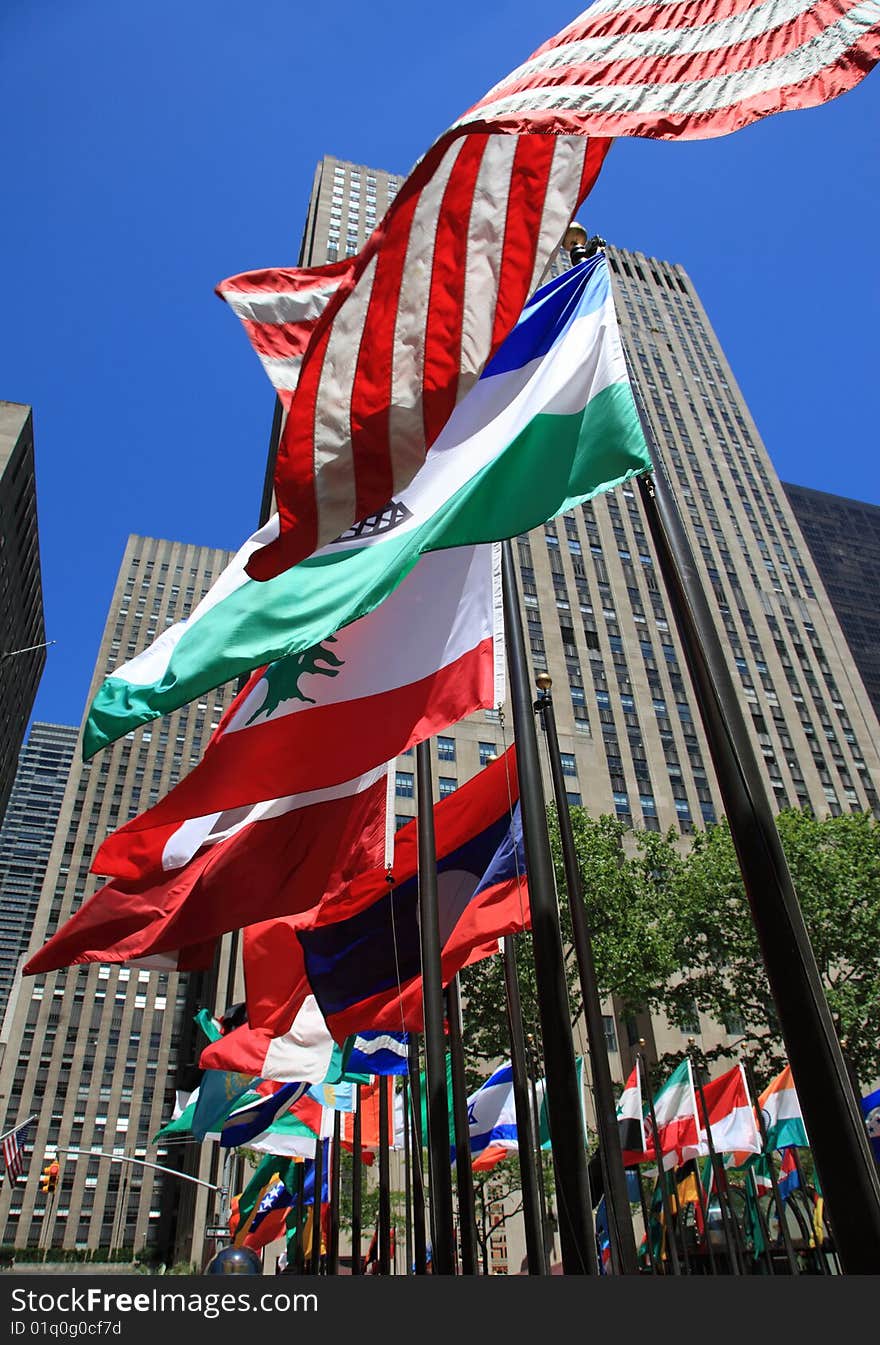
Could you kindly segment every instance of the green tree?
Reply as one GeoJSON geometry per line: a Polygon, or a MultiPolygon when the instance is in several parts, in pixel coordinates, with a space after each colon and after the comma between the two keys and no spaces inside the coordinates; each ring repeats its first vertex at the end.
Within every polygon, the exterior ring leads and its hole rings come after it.
{"type": "MultiPolygon", "coordinates": [[[[751,1056],[759,1076],[768,1077],[784,1060],[784,1048],[727,822],[696,833],[688,844],[674,829],[665,834],[632,830],[609,816],[594,818],[576,806],[571,813],[600,992],[616,996],[626,1012],[645,1008],[665,1013],[673,1024],[686,1028],[697,1009],[729,1028],[740,1051],[751,1056]]],[[[776,821],[798,894],[832,1016],[853,1076],[867,1083],[880,1072],[880,1051],[875,1025],[880,1017],[880,824],[868,813],[816,819],[809,811],[785,810],[776,821]]],[[[462,973],[462,989],[467,1001],[467,1043],[475,1083],[486,1075],[480,1059],[509,1056],[502,959],[492,957],[462,973]]],[[[557,828],[551,809],[551,839],[561,900],[561,918],[573,1014],[581,1012],[557,828]]],[[[538,1037],[534,973],[529,936],[519,936],[516,941],[525,1028],[538,1037]]],[[[708,1063],[725,1053],[721,1046],[704,1054],[708,1063]]]]}

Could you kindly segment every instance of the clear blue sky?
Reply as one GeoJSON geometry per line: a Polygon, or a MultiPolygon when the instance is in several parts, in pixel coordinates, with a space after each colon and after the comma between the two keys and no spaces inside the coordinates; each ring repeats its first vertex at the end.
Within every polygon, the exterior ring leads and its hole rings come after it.
{"type": "MultiPolygon", "coordinates": [[[[47,635],[53,639],[34,717],[78,724],[125,539],[132,532],[235,548],[257,523],[273,396],[235,318],[212,293],[218,280],[247,268],[295,263],[314,166],[325,152],[404,174],[450,122],[578,12],[578,0],[495,0],[487,7],[459,0],[428,8],[387,0],[366,5],[160,0],[141,6],[114,0],[6,0],[0,13],[0,156],[4,187],[0,234],[4,274],[0,312],[0,398],[33,404],[47,635]]],[[[582,218],[615,244],[682,263],[695,283],[782,478],[880,504],[876,394],[880,314],[880,75],[875,70],[856,90],[818,109],[773,117],[724,139],[682,144],[621,140],[614,146],[582,218]]]]}

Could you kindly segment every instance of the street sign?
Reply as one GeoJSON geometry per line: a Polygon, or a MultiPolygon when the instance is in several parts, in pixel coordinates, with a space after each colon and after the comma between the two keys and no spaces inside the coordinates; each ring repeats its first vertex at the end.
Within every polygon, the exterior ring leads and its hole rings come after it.
{"type": "Polygon", "coordinates": [[[208,1225],[206,1229],[206,1237],[218,1239],[227,1239],[230,1237],[228,1225],[224,1224],[218,1224],[216,1225],[208,1225]]]}

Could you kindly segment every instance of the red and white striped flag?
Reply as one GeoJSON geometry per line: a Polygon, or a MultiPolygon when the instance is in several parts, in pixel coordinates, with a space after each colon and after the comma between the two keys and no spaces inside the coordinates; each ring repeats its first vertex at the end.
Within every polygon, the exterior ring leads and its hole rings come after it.
{"type": "Polygon", "coordinates": [[[411,480],[453,409],[516,322],[524,301],[544,275],[569,223],[595,181],[612,138],[621,135],[671,139],[705,138],[726,134],[774,112],[814,106],[852,88],[880,58],[880,4],[874,0],[599,0],[492,89],[437,141],[409,175],[379,226],[356,257],[324,268],[250,272],[221,283],[217,291],[234,307],[281,397],[295,412],[286,419],[278,452],[275,480],[281,535],[250,557],[250,576],[264,580],[301,560],[357,522],[379,512],[411,480]]]}
{"type": "Polygon", "coordinates": [[[24,1152],[23,1146],[25,1137],[33,1118],[29,1119],[2,1138],[3,1156],[6,1174],[10,1183],[14,1183],[23,1172],[24,1152]]]}

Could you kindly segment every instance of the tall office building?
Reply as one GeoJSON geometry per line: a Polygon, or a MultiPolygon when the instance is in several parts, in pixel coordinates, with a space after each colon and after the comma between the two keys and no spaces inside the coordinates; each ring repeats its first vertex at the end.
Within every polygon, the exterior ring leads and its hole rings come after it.
{"type": "Polygon", "coordinates": [[[29,943],[61,805],[77,743],[76,727],[35,722],[19,755],[18,767],[0,833],[0,1023],[4,1017],[16,977],[17,966],[29,943]]]}
{"type": "Polygon", "coordinates": [[[876,597],[880,580],[880,506],[788,483],[782,484],[876,712],[880,715],[880,618],[876,597]]]}
{"type": "MultiPolygon", "coordinates": [[[[157,1244],[164,1181],[174,1181],[173,1198],[185,1202],[187,1191],[199,1190],[189,1225],[198,1231],[216,1212],[208,1191],[183,1185],[152,1169],[110,1162],[103,1154],[169,1163],[168,1152],[150,1141],[172,1112],[186,996],[186,979],[174,972],[92,965],[24,979],[18,998],[0,1077],[4,1131],[34,1113],[38,1118],[26,1146],[30,1156],[21,1179],[0,1189],[0,1234],[5,1245],[39,1246],[41,1237],[65,1248],[139,1249],[157,1244]],[[46,1199],[39,1192],[37,1178],[45,1157],[57,1151],[62,1170],[50,1229],[44,1230],[46,1199]],[[66,1148],[84,1149],[90,1156],[68,1155],[66,1148]]],[[[63,798],[30,943],[34,950],[101,884],[89,871],[93,851],[105,835],[158,800],[198,760],[233,691],[222,687],[175,713],[131,733],[86,763],[74,762],[63,798]]],[[[132,535],[126,545],[99,651],[88,702],[107,673],[148,645],[161,631],[190,612],[231,558],[228,552],[132,535]]],[[[205,1146],[199,1175],[205,1179],[218,1157],[205,1146]]]]}
{"type": "Polygon", "coordinates": [[[0,400],[0,668],[3,674],[0,680],[0,823],[2,821],[15,774],[16,764],[46,658],[36,501],[33,427],[31,407],[0,400]]]}
{"type": "MultiPolygon", "coordinates": [[[[809,806],[818,814],[880,809],[877,718],[795,516],[695,289],[682,267],[608,246],[607,251],[620,327],[680,507],[775,808],[809,806]]],[[[637,490],[632,484],[601,496],[516,540],[522,607],[534,671],[549,670],[570,801],[644,829],[678,828],[683,837],[721,816],[721,796],[637,490]]],[[[319,166],[308,214],[305,264],[329,261],[332,248],[360,246],[367,189],[373,202],[386,181],[396,189],[402,179],[328,157],[319,166]]],[[[511,741],[511,717],[493,710],[453,726],[433,743],[435,789],[441,798],[469,778],[511,741]]],[[[643,1016],[623,1030],[607,1004],[606,1027],[617,1081],[629,1071],[633,1042],[641,1033],[657,1051],[682,1049],[683,1033],[643,1016]]],[[[397,764],[397,809],[400,823],[414,814],[414,764],[402,757],[397,764]]],[[[706,1049],[727,1040],[724,1026],[704,1021],[693,1025],[706,1049]]],[[[562,253],[553,270],[570,265],[562,253]]]]}

